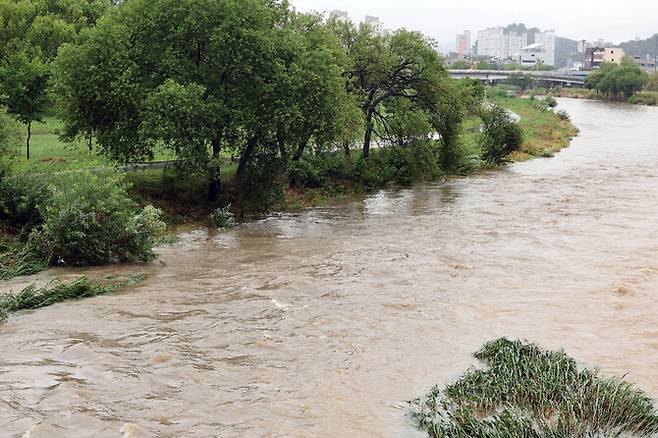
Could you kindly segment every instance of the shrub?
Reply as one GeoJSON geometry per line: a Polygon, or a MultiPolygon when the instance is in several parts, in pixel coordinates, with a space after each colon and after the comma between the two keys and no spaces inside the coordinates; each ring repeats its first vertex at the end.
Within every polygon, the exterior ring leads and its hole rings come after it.
{"type": "Polygon", "coordinates": [[[216,209],[210,216],[210,220],[211,226],[218,229],[231,228],[235,227],[237,224],[234,214],[230,210],[230,205],[222,208],[216,209]]]}
{"type": "Polygon", "coordinates": [[[244,210],[255,212],[264,212],[270,210],[276,205],[283,201],[283,190],[285,183],[285,168],[280,159],[266,155],[256,157],[250,161],[246,168],[245,174],[241,178],[238,185],[238,196],[244,210]]]}
{"type": "Polygon", "coordinates": [[[358,182],[368,189],[372,189],[377,188],[380,184],[380,176],[372,162],[372,156],[369,161],[363,158],[364,157],[359,157],[355,165],[355,176],[358,182]]]}
{"type": "Polygon", "coordinates": [[[107,176],[98,176],[88,173],[77,173],[68,175],[49,187],[50,202],[37,206],[44,221],[42,226],[33,232],[31,236],[51,262],[68,265],[97,265],[115,262],[132,261],[149,261],[157,257],[153,250],[158,235],[166,227],[160,219],[161,211],[151,206],[141,209],[128,197],[127,186],[120,178],[107,176]]]}
{"type": "Polygon", "coordinates": [[[288,179],[290,186],[305,188],[314,188],[321,187],[323,183],[317,168],[310,162],[303,158],[289,163],[287,171],[288,179]]]}
{"type": "Polygon", "coordinates": [[[420,428],[426,430],[431,437],[452,437],[569,438],[635,436],[650,437],[658,433],[658,413],[647,395],[621,379],[601,377],[597,371],[586,369],[579,370],[575,360],[564,353],[543,350],[534,344],[502,338],[485,344],[475,356],[486,363],[487,368],[472,368],[455,383],[442,390],[434,388],[424,397],[413,402],[412,414],[420,428]]]}
{"type": "Polygon", "coordinates": [[[565,110],[559,110],[556,114],[560,120],[565,121],[570,121],[571,119],[570,114],[565,110]]]}
{"type": "Polygon", "coordinates": [[[520,127],[511,118],[508,112],[503,108],[497,105],[493,105],[481,111],[482,125],[482,143],[483,151],[482,156],[483,160],[496,165],[500,165],[506,162],[508,157],[512,152],[520,150],[523,140],[523,135],[520,127]]]}
{"type": "Polygon", "coordinates": [[[548,97],[545,97],[544,101],[549,107],[553,108],[557,107],[558,103],[556,99],[555,98],[551,96],[546,96],[548,97]]]}
{"type": "Polygon", "coordinates": [[[4,218],[8,224],[18,227],[24,227],[28,228],[33,227],[43,222],[42,214],[39,205],[44,205],[49,201],[50,197],[49,186],[55,181],[56,177],[52,175],[38,170],[23,172],[13,172],[0,181],[0,216],[4,218]]]}

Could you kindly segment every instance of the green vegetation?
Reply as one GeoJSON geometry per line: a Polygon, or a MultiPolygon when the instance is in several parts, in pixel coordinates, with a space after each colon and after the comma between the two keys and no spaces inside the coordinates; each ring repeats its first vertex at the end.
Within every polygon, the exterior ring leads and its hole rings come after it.
{"type": "Polygon", "coordinates": [[[495,102],[499,105],[511,110],[521,117],[519,125],[523,133],[523,142],[520,149],[512,154],[513,161],[520,161],[535,157],[542,157],[549,156],[570,144],[571,139],[578,134],[578,130],[567,120],[563,120],[545,104],[538,100],[533,101],[528,99],[506,98],[496,98],[495,102]]]}
{"type": "Polygon", "coordinates": [[[0,296],[0,321],[4,320],[9,313],[17,312],[23,310],[31,310],[45,307],[60,302],[70,300],[77,300],[111,293],[121,288],[135,283],[141,281],[139,277],[132,278],[125,282],[113,284],[103,284],[90,280],[86,277],[82,277],[70,283],[56,281],[44,287],[38,287],[34,285],[29,286],[18,293],[8,294],[0,296]]]}
{"type": "Polygon", "coordinates": [[[502,338],[485,344],[474,356],[485,362],[486,368],[472,368],[455,383],[444,389],[434,388],[425,396],[413,402],[412,415],[419,428],[426,431],[430,437],[488,438],[493,437],[518,438],[539,437],[570,438],[636,436],[648,437],[658,433],[658,413],[647,395],[621,379],[602,377],[597,370],[579,369],[577,362],[564,353],[543,350],[534,344],[502,338]]]}
{"type": "Polygon", "coordinates": [[[382,36],[369,26],[325,19],[320,15],[296,13],[287,2],[260,0],[132,0],[124,3],[107,0],[0,0],[0,17],[6,26],[0,37],[0,88],[4,107],[0,111],[0,225],[11,247],[2,261],[3,277],[36,271],[46,264],[82,265],[151,259],[164,227],[161,217],[172,225],[196,221],[223,228],[235,221],[227,206],[237,213],[297,208],[382,187],[409,184],[501,164],[523,149],[521,132],[500,108],[484,107],[484,85],[472,80],[451,80],[433,41],[421,34],[403,30],[382,36]],[[133,171],[140,163],[166,159],[169,167],[133,171]],[[112,177],[112,166],[124,167],[126,177],[112,177]],[[15,123],[27,124],[27,137],[21,138],[15,123]],[[29,147],[19,158],[20,142],[29,147]]]}
{"type": "Polygon", "coordinates": [[[41,253],[34,245],[26,244],[9,238],[0,240],[0,281],[10,279],[14,277],[31,275],[42,271],[49,266],[45,258],[41,253]]]}
{"type": "Polygon", "coordinates": [[[634,62],[632,58],[625,57],[619,65],[611,63],[604,63],[588,77],[585,82],[586,88],[593,89],[607,98],[614,99],[630,99],[637,92],[642,90],[648,82],[648,75],[634,62]]]}
{"type": "Polygon", "coordinates": [[[218,229],[231,228],[235,227],[237,224],[235,217],[230,210],[230,205],[222,208],[216,209],[210,216],[210,222],[213,227],[218,229]]]}

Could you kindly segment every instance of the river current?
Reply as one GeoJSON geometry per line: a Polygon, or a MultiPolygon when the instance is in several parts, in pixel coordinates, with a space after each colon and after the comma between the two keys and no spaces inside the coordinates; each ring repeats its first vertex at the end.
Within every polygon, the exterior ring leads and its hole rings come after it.
{"type": "MultiPolygon", "coordinates": [[[[409,422],[407,402],[436,385],[450,383],[475,362],[471,355],[486,341],[501,336],[526,339],[550,348],[562,348],[586,365],[597,364],[604,373],[623,375],[656,398],[658,393],[658,108],[561,99],[560,106],[570,112],[581,133],[571,145],[553,158],[514,164],[502,170],[403,190],[382,191],[364,199],[292,214],[273,215],[230,231],[211,235],[202,230],[184,234],[179,243],[161,249],[161,263],[82,270],[54,270],[39,278],[145,274],[145,282],[115,294],[13,315],[0,328],[0,437],[420,437],[409,422]]],[[[1,283],[0,293],[18,289],[33,278],[1,283]]]]}

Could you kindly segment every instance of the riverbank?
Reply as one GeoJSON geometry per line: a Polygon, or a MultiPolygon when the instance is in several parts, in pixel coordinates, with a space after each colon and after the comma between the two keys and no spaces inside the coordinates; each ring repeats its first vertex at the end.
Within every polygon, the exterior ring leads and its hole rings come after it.
{"type": "MultiPolygon", "coordinates": [[[[430,142],[410,147],[374,148],[368,161],[363,159],[360,151],[353,151],[348,158],[341,151],[318,153],[306,156],[289,166],[286,172],[260,178],[241,189],[235,182],[236,165],[226,158],[222,170],[222,189],[219,201],[208,202],[206,195],[207,181],[203,176],[182,177],[172,169],[148,169],[126,172],[126,181],[130,184],[129,193],[141,206],[153,205],[164,212],[163,219],[169,225],[162,238],[168,242],[172,241],[171,236],[194,227],[208,226],[210,214],[220,205],[230,205],[233,213],[242,220],[248,215],[276,211],[296,212],[311,207],[340,202],[345,199],[363,196],[375,190],[392,187],[402,187],[449,177],[438,165],[436,158],[440,154],[437,143],[430,142]]],[[[491,101],[520,115],[519,125],[525,136],[520,149],[509,157],[509,161],[522,161],[537,157],[547,157],[569,145],[571,139],[578,131],[569,121],[563,120],[539,102],[526,99],[498,97],[491,101]]],[[[0,278],[5,279],[17,276],[35,274],[48,265],[32,250],[6,230],[0,234],[2,245],[5,249],[0,259],[0,278]]],[[[463,124],[459,147],[456,153],[454,174],[465,175],[496,167],[482,160],[480,120],[472,117],[463,124]]],[[[84,162],[62,160],[58,166],[72,165],[75,171],[84,171],[84,162]]]]}
{"type": "MultiPolygon", "coordinates": [[[[549,91],[549,95],[556,97],[561,97],[579,99],[587,99],[614,102],[620,102],[620,99],[613,99],[596,92],[596,90],[581,88],[554,88],[549,91]]],[[[621,100],[625,103],[650,106],[658,106],[658,92],[654,91],[641,91],[635,93],[631,98],[621,100]]]]}

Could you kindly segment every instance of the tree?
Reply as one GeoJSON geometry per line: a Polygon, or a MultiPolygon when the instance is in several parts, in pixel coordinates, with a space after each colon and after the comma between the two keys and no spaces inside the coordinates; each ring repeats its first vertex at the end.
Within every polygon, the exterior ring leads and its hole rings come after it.
{"type": "Polygon", "coordinates": [[[450,69],[457,70],[466,70],[471,68],[471,64],[465,60],[461,59],[459,59],[450,64],[450,69]]]}
{"type": "Polygon", "coordinates": [[[6,108],[0,106],[0,183],[9,171],[13,160],[18,156],[18,147],[21,137],[17,124],[9,115],[6,108]]]}
{"type": "Polygon", "coordinates": [[[586,79],[585,84],[587,88],[594,89],[598,92],[613,98],[623,98],[628,99],[634,94],[644,88],[648,81],[648,77],[647,73],[643,72],[630,56],[622,59],[621,64],[604,63],[586,79]]]}
{"type": "Polygon", "coordinates": [[[480,115],[482,122],[483,150],[482,158],[486,161],[496,165],[500,165],[505,163],[509,154],[520,149],[523,141],[523,134],[520,127],[511,118],[507,110],[497,105],[491,105],[482,108],[480,115]]]}
{"type": "MultiPolygon", "coordinates": [[[[380,36],[370,26],[362,25],[357,29],[350,22],[334,26],[343,46],[349,55],[351,64],[345,74],[350,83],[351,92],[359,99],[365,122],[363,145],[363,157],[368,159],[373,135],[385,139],[387,131],[391,132],[395,128],[391,125],[393,112],[385,110],[393,107],[434,112],[436,108],[440,82],[447,79],[447,73],[442,60],[437,53],[432,42],[418,33],[401,30],[390,36],[380,36]],[[405,100],[412,105],[400,104],[399,100],[405,100]]],[[[416,113],[411,119],[416,123],[419,119],[416,113]]]]}
{"type": "Polygon", "coordinates": [[[19,121],[27,126],[26,153],[27,158],[30,159],[30,144],[32,123],[41,119],[50,102],[47,90],[48,82],[50,74],[48,66],[39,58],[30,59],[22,50],[8,54],[0,63],[0,81],[5,97],[4,101],[8,108],[10,113],[14,114],[19,121]]]}
{"type": "Polygon", "coordinates": [[[346,97],[340,64],[344,55],[335,38],[318,17],[298,15],[289,10],[287,3],[262,0],[131,0],[110,13],[78,43],[62,46],[55,68],[56,73],[55,88],[60,96],[68,136],[94,131],[100,152],[119,162],[151,158],[156,145],[161,144],[175,152],[183,170],[206,173],[209,178],[208,197],[214,201],[220,189],[220,154],[223,149],[239,157],[236,178],[242,179],[250,161],[261,154],[300,157],[311,140],[322,142],[333,140],[344,130],[345,120],[339,111],[350,102],[346,97]]]}
{"type": "Polygon", "coordinates": [[[14,50],[23,50],[31,57],[37,56],[48,62],[56,57],[58,48],[64,43],[74,41],[82,30],[93,26],[112,4],[111,0],[0,0],[0,23],[4,24],[0,35],[0,57],[14,50]]]}

